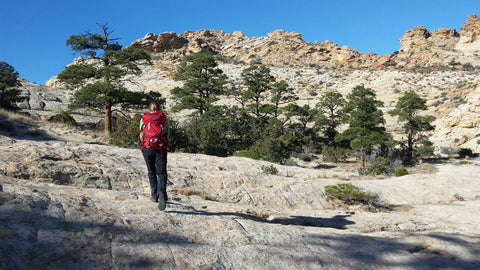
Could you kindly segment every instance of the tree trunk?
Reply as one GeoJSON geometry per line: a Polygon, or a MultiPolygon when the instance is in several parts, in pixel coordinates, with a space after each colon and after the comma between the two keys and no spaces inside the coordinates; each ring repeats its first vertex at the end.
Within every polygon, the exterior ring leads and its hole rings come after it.
{"type": "Polygon", "coordinates": [[[361,156],[361,167],[364,168],[365,168],[365,152],[363,143],[361,143],[361,150],[360,148],[361,156]]]}
{"type": "Polygon", "coordinates": [[[109,135],[111,134],[112,130],[112,125],[111,121],[112,117],[112,107],[110,102],[106,102],[104,108],[104,132],[109,135]]]}
{"type": "Polygon", "coordinates": [[[407,165],[412,165],[413,157],[413,129],[411,125],[410,126],[408,132],[407,150],[406,157],[406,161],[407,165]]]}

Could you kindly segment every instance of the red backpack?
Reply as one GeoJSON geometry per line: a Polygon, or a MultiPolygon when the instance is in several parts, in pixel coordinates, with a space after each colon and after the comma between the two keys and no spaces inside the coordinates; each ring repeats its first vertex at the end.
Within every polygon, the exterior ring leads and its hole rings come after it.
{"type": "Polygon", "coordinates": [[[154,150],[158,150],[163,148],[167,148],[168,144],[166,137],[166,117],[165,113],[161,112],[156,112],[152,113],[146,113],[142,115],[142,120],[143,124],[140,132],[144,132],[141,139],[141,146],[142,150],[148,148],[154,150]]]}

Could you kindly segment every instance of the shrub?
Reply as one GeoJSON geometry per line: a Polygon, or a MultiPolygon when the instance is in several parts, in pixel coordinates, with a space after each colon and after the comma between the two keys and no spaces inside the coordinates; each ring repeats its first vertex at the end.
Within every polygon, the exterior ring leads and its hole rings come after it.
{"type": "Polygon", "coordinates": [[[395,176],[398,176],[396,177],[407,175],[408,173],[407,169],[404,167],[397,167],[395,170],[395,176]]]}
{"type": "Polygon", "coordinates": [[[257,153],[253,151],[247,150],[243,150],[235,153],[235,156],[240,157],[244,157],[253,159],[257,160],[262,159],[262,156],[257,153]]]}
{"type": "Polygon", "coordinates": [[[279,170],[274,166],[273,165],[267,166],[262,165],[261,167],[262,171],[263,171],[268,174],[275,175],[277,175],[279,172],[279,170]]]}
{"type": "Polygon", "coordinates": [[[272,137],[267,137],[263,140],[258,142],[251,147],[250,150],[255,152],[262,156],[265,160],[280,163],[284,163],[289,157],[294,148],[293,138],[288,135],[282,135],[276,138],[272,137]]]}
{"type": "Polygon", "coordinates": [[[360,189],[349,183],[346,184],[328,185],[324,187],[325,193],[327,199],[337,199],[342,201],[348,204],[360,203],[364,204],[368,204],[373,197],[372,194],[361,191],[360,189]]]}
{"type": "Polygon", "coordinates": [[[52,116],[47,120],[50,122],[62,123],[69,126],[76,126],[77,124],[76,120],[66,112],[62,112],[60,113],[52,116]]]}
{"type": "Polygon", "coordinates": [[[116,131],[112,133],[112,140],[114,145],[126,148],[138,147],[139,143],[139,136],[138,132],[141,115],[137,113],[133,118],[126,116],[119,116],[116,123],[117,129],[116,131]]]}
{"type": "Polygon", "coordinates": [[[471,149],[467,148],[460,148],[457,153],[458,153],[458,154],[460,158],[471,157],[473,156],[473,151],[471,149]]]}
{"type": "Polygon", "coordinates": [[[359,174],[362,175],[370,175],[374,176],[381,175],[392,175],[395,171],[393,166],[390,161],[386,158],[381,156],[376,158],[375,162],[370,166],[368,166],[364,168],[360,168],[359,170],[359,174]]]}
{"type": "Polygon", "coordinates": [[[336,163],[338,162],[345,161],[347,157],[347,156],[343,148],[336,146],[324,146],[322,150],[323,161],[328,162],[332,162],[336,163]]]}

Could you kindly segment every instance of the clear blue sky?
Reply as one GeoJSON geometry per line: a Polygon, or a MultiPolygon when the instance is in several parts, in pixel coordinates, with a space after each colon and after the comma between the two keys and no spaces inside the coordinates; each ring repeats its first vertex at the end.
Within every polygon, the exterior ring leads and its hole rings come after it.
{"type": "Polygon", "coordinates": [[[400,48],[399,40],[405,32],[417,25],[423,25],[430,31],[440,28],[460,29],[469,15],[476,14],[480,16],[480,0],[405,0],[401,1],[387,0],[207,0],[139,0],[135,1],[117,0],[2,0],[0,7],[0,61],[6,62],[15,68],[21,77],[33,82],[43,84],[51,77],[59,73],[77,56],[65,45],[65,41],[73,34],[80,34],[88,30],[95,32],[101,29],[95,23],[107,23],[114,32],[112,36],[121,38],[120,44],[126,46],[150,32],[154,33],[196,31],[202,29],[215,29],[227,32],[241,31],[248,37],[264,36],[277,29],[301,33],[305,41],[312,42],[329,40],[341,46],[345,45],[364,53],[371,52],[381,55],[394,52],[400,48]]]}

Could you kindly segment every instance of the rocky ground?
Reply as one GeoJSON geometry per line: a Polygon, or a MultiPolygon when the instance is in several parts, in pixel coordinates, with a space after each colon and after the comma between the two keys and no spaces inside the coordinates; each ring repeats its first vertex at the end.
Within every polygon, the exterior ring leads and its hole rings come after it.
{"type": "Polygon", "coordinates": [[[354,164],[327,164],[315,159],[309,164],[298,161],[298,166],[285,166],[236,157],[222,158],[181,153],[169,153],[169,199],[166,210],[162,212],[148,199],[149,189],[144,162],[139,149],[125,149],[102,144],[101,137],[93,133],[11,115],[0,114],[0,185],[0,269],[387,269],[480,269],[480,160],[470,159],[461,166],[459,160],[447,159],[433,163],[425,163],[410,169],[410,174],[402,177],[359,177],[354,164]],[[348,206],[327,201],[324,194],[324,185],[351,183],[378,196],[378,204],[370,207],[348,206]],[[278,175],[267,174],[261,167],[274,165],[279,171],[278,175]]]}

